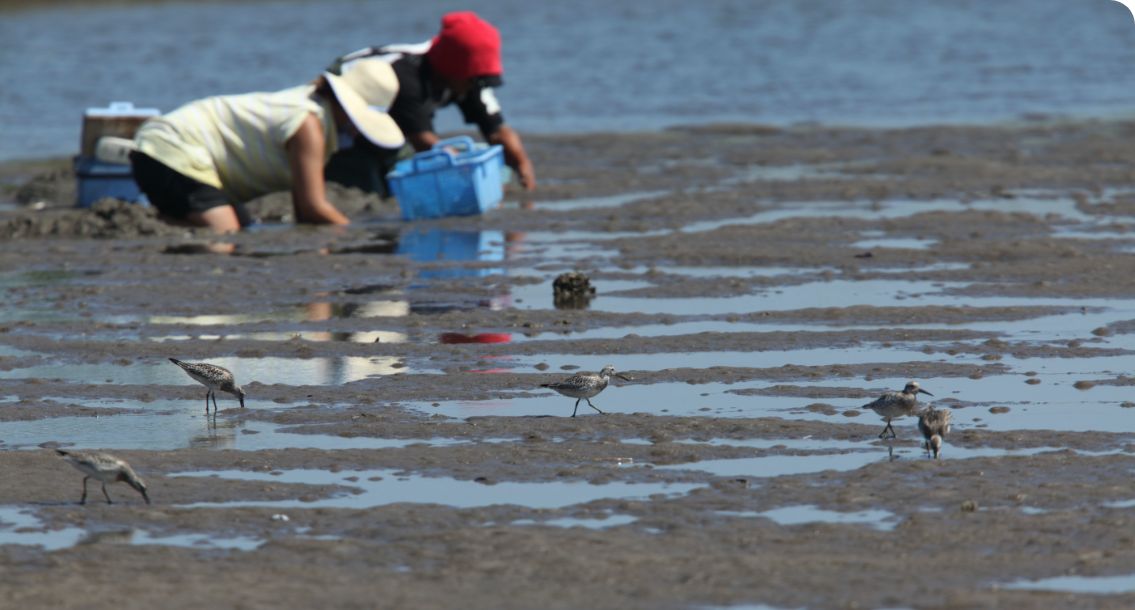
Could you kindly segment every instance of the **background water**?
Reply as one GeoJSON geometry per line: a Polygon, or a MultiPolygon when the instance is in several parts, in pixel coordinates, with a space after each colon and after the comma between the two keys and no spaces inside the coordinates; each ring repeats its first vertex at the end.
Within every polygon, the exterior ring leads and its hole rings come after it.
{"type": "MultiPolygon", "coordinates": [[[[860,0],[653,0],[648,2],[483,0],[464,3],[342,0],[94,5],[0,11],[0,160],[76,153],[83,109],[122,99],[167,111],[187,101],[209,95],[285,88],[312,79],[335,56],[370,44],[422,41],[435,33],[443,12],[471,7],[498,26],[503,35],[506,86],[499,91],[508,121],[526,132],[563,132],[654,129],[675,124],[729,121],[879,125],[1008,121],[1033,116],[1125,116],[1135,105],[1135,22],[1126,8],[1112,0],[860,0]]],[[[442,131],[459,127],[455,109],[438,116],[442,131]]]]}

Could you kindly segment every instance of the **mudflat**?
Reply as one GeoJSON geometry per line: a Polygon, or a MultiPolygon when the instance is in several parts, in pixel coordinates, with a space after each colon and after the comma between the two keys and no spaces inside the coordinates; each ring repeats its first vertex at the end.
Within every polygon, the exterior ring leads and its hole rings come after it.
{"type": "Polygon", "coordinates": [[[1127,608],[1135,604],[1132,402],[1126,402],[1135,292],[1135,177],[1130,150],[1135,122],[1083,122],[888,130],[720,125],[648,133],[526,137],[542,185],[538,195],[480,216],[401,224],[395,203],[337,188],[330,195],[355,221],[344,230],[290,226],[287,196],[274,195],[252,204],[265,223],[259,230],[222,238],[165,224],[148,208],[106,200],[85,211],[69,208],[74,178],[52,164],[7,168],[10,195],[28,207],[0,214],[0,380],[0,599],[5,607],[668,608],[766,607],[781,608],[1127,608]],[[895,420],[896,440],[878,438],[884,422],[861,406],[909,378],[935,395],[922,399],[956,414],[940,460],[927,459],[912,417],[895,420]],[[92,488],[87,506],[77,505],[82,478],[50,448],[105,449],[128,460],[147,481],[152,507],[125,485],[110,485],[111,506],[92,488]],[[247,392],[247,409],[221,393],[216,417],[204,414],[205,391],[168,360],[226,362],[247,392]],[[605,416],[538,386],[608,362],[627,375],[593,399],[605,416]],[[583,271],[599,290],[591,301],[555,308],[552,278],[566,271],[583,271]],[[1047,591],[1043,582],[1057,576],[1073,582],[1047,591]]]}

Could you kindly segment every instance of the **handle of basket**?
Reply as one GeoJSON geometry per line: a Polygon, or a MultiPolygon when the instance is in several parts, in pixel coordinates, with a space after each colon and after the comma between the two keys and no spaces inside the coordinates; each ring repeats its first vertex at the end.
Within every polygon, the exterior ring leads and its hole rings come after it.
{"type": "Polygon", "coordinates": [[[417,154],[412,158],[414,171],[418,172],[453,166],[454,162],[453,154],[443,149],[437,149],[417,154]]]}

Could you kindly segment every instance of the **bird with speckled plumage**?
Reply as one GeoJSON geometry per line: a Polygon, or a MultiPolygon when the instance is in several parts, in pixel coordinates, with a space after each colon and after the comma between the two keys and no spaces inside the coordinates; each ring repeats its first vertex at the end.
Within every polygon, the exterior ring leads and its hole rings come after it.
{"type": "Polygon", "coordinates": [[[56,453],[65,459],[75,468],[84,474],[83,485],[83,492],[79,504],[85,504],[87,496],[87,481],[92,478],[102,482],[102,490],[108,504],[113,503],[106,489],[106,483],[124,482],[141,494],[146,503],[150,504],[146,485],[127,462],[110,454],[94,452],[84,452],[56,449],[56,453]]]}
{"type": "Polygon", "coordinates": [[[580,401],[586,401],[589,406],[601,414],[605,413],[593,405],[590,400],[604,390],[608,385],[610,377],[614,376],[630,382],[630,377],[617,373],[612,365],[607,365],[598,373],[579,373],[560,381],[544,384],[540,386],[551,389],[562,395],[577,399],[575,405],[572,417],[576,416],[580,401]]]}
{"type": "Polygon", "coordinates": [[[216,391],[223,391],[236,396],[239,400],[241,409],[245,407],[244,401],[245,393],[235,382],[233,374],[228,370],[222,367],[207,363],[189,363],[173,358],[168,359],[180,367],[192,378],[207,387],[206,404],[206,415],[209,411],[209,399],[212,399],[215,414],[217,410],[215,395],[216,391]]]}
{"type": "Polygon", "coordinates": [[[915,413],[918,405],[917,394],[921,393],[933,396],[932,394],[922,389],[917,381],[909,381],[901,392],[887,392],[869,404],[863,405],[862,409],[869,409],[882,416],[887,425],[879,435],[882,439],[889,430],[893,439],[897,436],[892,426],[893,419],[915,413]]]}
{"type": "Polygon", "coordinates": [[[952,412],[948,409],[937,409],[929,407],[919,414],[918,427],[924,439],[928,457],[932,454],[934,459],[938,459],[945,436],[950,430],[952,412]]]}

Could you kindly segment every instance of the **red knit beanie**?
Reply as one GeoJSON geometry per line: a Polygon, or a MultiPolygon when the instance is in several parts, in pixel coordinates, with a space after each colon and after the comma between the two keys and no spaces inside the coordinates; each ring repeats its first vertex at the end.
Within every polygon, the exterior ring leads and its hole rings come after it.
{"type": "Polygon", "coordinates": [[[435,37],[427,55],[432,66],[441,75],[457,79],[497,76],[502,74],[500,49],[501,45],[499,33],[496,28],[470,11],[448,13],[442,17],[440,34],[435,37]]]}

